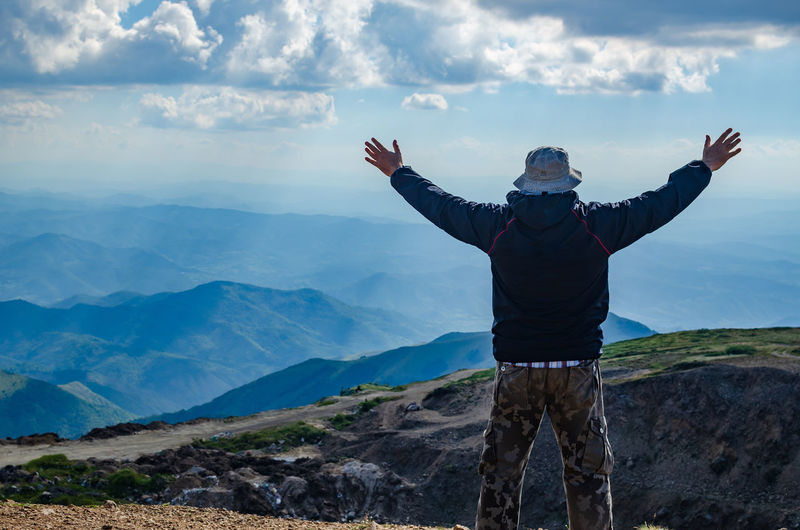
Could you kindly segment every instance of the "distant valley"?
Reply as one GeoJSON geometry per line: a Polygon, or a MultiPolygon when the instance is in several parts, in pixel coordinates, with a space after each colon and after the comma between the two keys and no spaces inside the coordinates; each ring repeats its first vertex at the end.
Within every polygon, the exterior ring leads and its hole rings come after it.
{"type": "Polygon", "coordinates": [[[285,291],[227,282],[212,282],[183,292],[134,297],[109,307],[78,304],[67,309],[45,308],[22,301],[0,302],[0,368],[58,384],[77,381],[126,410],[139,415],[170,411],[198,404],[265,374],[316,356],[334,358],[421,341],[435,335],[427,325],[386,311],[353,307],[312,289],[285,291]]]}

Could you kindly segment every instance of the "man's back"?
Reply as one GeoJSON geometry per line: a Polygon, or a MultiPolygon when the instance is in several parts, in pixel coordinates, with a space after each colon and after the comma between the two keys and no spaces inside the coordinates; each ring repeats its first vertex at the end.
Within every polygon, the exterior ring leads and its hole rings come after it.
{"type": "Polygon", "coordinates": [[[600,357],[603,337],[600,326],[607,316],[609,303],[608,282],[608,258],[612,254],[666,223],[692,202],[709,183],[712,172],[703,162],[695,161],[672,173],[667,183],[659,189],[622,202],[607,204],[581,202],[574,191],[536,195],[515,191],[507,195],[508,204],[502,205],[469,202],[445,192],[404,165],[391,175],[391,184],[414,208],[449,234],[486,252],[491,259],[494,322],[492,327],[495,358],[500,361],[523,362],[591,359],[600,357]]]}

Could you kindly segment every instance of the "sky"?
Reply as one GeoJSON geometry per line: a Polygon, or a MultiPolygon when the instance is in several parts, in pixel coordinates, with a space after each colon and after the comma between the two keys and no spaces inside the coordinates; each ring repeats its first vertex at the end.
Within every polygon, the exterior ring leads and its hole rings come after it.
{"type": "Polygon", "coordinates": [[[701,155],[705,133],[715,136],[729,126],[741,131],[743,152],[718,173],[707,193],[713,197],[785,199],[800,195],[797,176],[800,159],[800,105],[796,96],[800,78],[800,4],[794,0],[570,1],[406,0],[3,0],[0,4],[0,188],[61,190],[152,190],[165,186],[191,193],[211,182],[276,189],[288,186],[302,190],[316,201],[358,199],[387,190],[387,180],[363,160],[363,142],[371,136],[400,143],[405,163],[448,190],[476,200],[501,200],[523,168],[526,152],[542,144],[567,148],[573,166],[584,172],[580,196],[602,201],[660,186],[670,171],[701,155]]]}

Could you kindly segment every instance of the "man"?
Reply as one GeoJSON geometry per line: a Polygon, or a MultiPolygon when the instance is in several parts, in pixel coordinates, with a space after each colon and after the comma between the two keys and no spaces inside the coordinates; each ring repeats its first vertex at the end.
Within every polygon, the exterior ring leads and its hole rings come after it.
{"type": "Polygon", "coordinates": [[[614,204],[582,203],[573,189],[581,182],[582,174],[570,166],[567,153],[561,148],[540,147],[527,154],[525,172],[513,183],[519,190],[508,193],[506,205],[472,203],[448,194],[404,165],[396,139],[391,152],[375,139],[366,143],[367,161],[391,178],[391,185],[421,214],[453,237],[482,249],[490,257],[493,282],[493,353],[497,362],[491,410],[479,466],[482,482],[475,529],[517,529],[523,476],[543,414],[546,409],[561,449],[570,530],[612,528],[611,499],[609,478],[613,465],[604,410],[598,359],[602,353],[602,333],[600,326],[608,315],[608,257],[668,222],[690,204],[708,184],[712,173],[741,151],[739,134],[727,129],[712,145],[707,134],[701,161],[693,161],[672,173],[664,187],[614,204]]]}

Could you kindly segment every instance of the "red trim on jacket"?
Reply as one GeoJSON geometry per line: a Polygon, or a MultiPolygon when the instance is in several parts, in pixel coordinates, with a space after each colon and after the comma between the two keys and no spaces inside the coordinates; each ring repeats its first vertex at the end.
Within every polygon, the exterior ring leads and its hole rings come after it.
{"type": "Polygon", "coordinates": [[[575,210],[571,210],[571,211],[579,221],[583,223],[586,229],[586,231],[596,239],[606,253],[607,253],[610,257],[611,253],[603,243],[598,236],[591,232],[586,221],[579,216],[575,210]]]}
{"type": "Polygon", "coordinates": [[[496,235],[490,248],[490,249],[485,253],[490,254],[494,247],[496,242],[501,235],[507,231],[511,223],[515,221],[517,217],[512,217],[508,222],[505,228],[496,235]]]}

